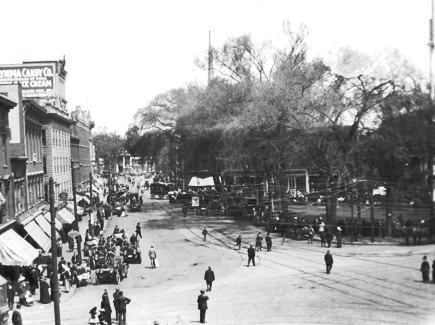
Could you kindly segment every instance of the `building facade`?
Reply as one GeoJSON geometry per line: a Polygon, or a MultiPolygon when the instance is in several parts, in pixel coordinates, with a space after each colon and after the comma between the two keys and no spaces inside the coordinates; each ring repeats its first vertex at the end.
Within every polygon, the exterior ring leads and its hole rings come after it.
{"type": "Polygon", "coordinates": [[[0,224],[4,224],[10,221],[15,216],[14,197],[14,188],[12,170],[10,159],[11,155],[10,150],[10,135],[11,131],[9,123],[9,112],[16,107],[17,103],[11,100],[0,93],[0,135],[1,139],[0,146],[1,144],[0,157],[0,224]]]}
{"type": "Polygon", "coordinates": [[[75,111],[71,112],[72,125],[71,126],[71,157],[74,162],[74,179],[75,183],[74,186],[79,187],[85,187],[89,182],[89,173],[93,171],[92,161],[95,159],[93,154],[94,148],[92,140],[92,130],[95,126],[93,121],[91,120],[89,111],[83,111],[80,106],[77,106],[75,111]]]}

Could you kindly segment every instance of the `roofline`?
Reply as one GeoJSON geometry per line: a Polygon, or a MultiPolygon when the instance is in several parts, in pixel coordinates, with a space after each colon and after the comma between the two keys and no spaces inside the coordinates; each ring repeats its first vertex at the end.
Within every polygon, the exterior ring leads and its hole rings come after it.
{"type": "Polygon", "coordinates": [[[10,107],[9,109],[12,109],[17,106],[17,103],[14,101],[5,96],[1,95],[0,96],[0,103],[4,105],[6,105],[10,107]]]}
{"type": "MultiPolygon", "coordinates": [[[[73,121],[69,119],[59,115],[56,113],[47,113],[45,116],[45,118],[48,118],[60,121],[65,123],[68,124],[68,127],[72,125],[73,123],[73,121]]],[[[43,124],[45,124],[44,122],[43,124]]]]}
{"type": "Polygon", "coordinates": [[[40,103],[38,103],[32,99],[23,99],[23,104],[29,104],[35,107],[44,113],[44,114],[47,113],[47,109],[46,109],[40,105],[38,104],[40,103]]]}

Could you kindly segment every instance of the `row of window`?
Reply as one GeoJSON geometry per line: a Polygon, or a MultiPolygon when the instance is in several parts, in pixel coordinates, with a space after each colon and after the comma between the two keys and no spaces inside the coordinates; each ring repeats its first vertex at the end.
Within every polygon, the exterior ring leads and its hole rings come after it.
{"type": "Polygon", "coordinates": [[[70,161],[68,157],[54,157],[54,168],[55,174],[65,173],[70,171],[70,161]]]}
{"type": "MultiPolygon", "coordinates": [[[[57,130],[52,130],[52,140],[53,138],[52,145],[55,147],[64,147],[69,148],[70,146],[70,136],[68,133],[57,130]]],[[[42,130],[42,144],[43,146],[47,146],[47,137],[46,130],[42,130]]]]}

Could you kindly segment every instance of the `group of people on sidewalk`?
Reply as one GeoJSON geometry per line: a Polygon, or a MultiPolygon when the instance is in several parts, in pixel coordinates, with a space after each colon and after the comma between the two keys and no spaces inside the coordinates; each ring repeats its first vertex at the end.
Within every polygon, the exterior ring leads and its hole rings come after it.
{"type": "MultiPolygon", "coordinates": [[[[110,302],[109,294],[106,288],[102,296],[102,300],[100,306],[99,314],[97,317],[97,307],[93,307],[89,312],[91,315],[88,321],[88,324],[93,325],[112,325],[112,310],[110,302]]],[[[116,322],[120,325],[127,325],[126,315],[127,311],[127,306],[132,300],[124,296],[123,292],[117,287],[113,295],[113,304],[115,311],[115,318],[116,322]]]]}

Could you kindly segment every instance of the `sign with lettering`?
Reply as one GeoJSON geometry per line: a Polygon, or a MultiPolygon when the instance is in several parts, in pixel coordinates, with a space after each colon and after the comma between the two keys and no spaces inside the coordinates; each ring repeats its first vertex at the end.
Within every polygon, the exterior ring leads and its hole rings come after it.
{"type": "Polygon", "coordinates": [[[51,63],[36,63],[34,64],[28,64],[4,66],[0,66],[0,85],[18,84],[22,85],[23,98],[45,98],[55,96],[55,65],[51,63]]]}

